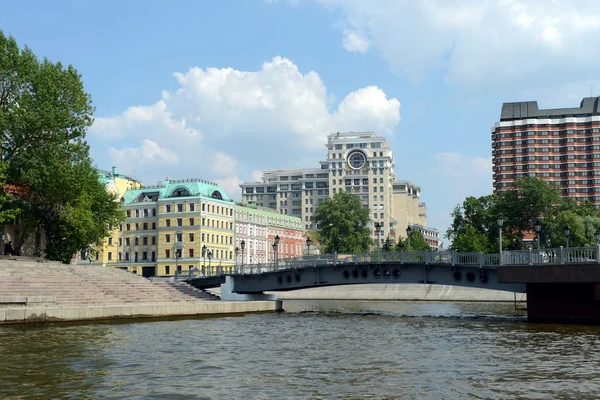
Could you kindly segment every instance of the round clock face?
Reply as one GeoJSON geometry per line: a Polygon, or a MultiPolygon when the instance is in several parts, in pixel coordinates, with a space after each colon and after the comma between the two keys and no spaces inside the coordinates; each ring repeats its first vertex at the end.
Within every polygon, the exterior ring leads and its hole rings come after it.
{"type": "Polygon", "coordinates": [[[349,154],[348,158],[348,162],[351,168],[356,169],[354,170],[361,169],[366,163],[366,159],[365,155],[361,152],[360,151],[356,151],[349,154]]]}

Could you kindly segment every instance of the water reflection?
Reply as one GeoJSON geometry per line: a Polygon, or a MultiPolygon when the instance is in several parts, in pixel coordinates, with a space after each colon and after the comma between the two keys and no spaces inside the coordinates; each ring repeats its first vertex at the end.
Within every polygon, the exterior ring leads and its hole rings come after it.
{"type": "Polygon", "coordinates": [[[0,327],[0,393],[4,397],[36,399],[61,398],[330,398],[334,399],[369,398],[419,398],[424,399],[495,398],[510,399],[560,398],[595,399],[600,391],[600,328],[553,325],[529,325],[514,309],[512,304],[474,303],[285,302],[286,313],[251,315],[241,318],[201,319],[136,324],[17,327],[0,327]]]}

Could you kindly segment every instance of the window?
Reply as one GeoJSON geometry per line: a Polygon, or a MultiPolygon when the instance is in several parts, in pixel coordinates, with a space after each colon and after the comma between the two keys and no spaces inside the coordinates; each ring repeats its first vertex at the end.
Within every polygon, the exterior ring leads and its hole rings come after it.
{"type": "Polygon", "coordinates": [[[156,244],[156,238],[157,237],[153,236],[151,238],[151,244],[154,245],[156,244]]]}
{"type": "Polygon", "coordinates": [[[165,266],[165,274],[168,275],[170,274],[170,266],[166,265],[168,266],[165,266]]]}
{"type": "Polygon", "coordinates": [[[148,243],[148,237],[146,236],[145,235],[142,239],[142,243],[145,247],[148,243]]]}
{"type": "Polygon", "coordinates": [[[190,226],[194,226],[195,225],[195,221],[194,218],[189,218],[189,224],[190,226]]]}
{"type": "Polygon", "coordinates": [[[166,222],[166,227],[170,227],[171,226],[170,219],[166,219],[165,224],[166,222]]]}
{"type": "Polygon", "coordinates": [[[170,243],[170,234],[166,234],[165,237],[165,241],[166,243],[170,243]]]}
{"type": "Polygon", "coordinates": [[[170,249],[166,249],[165,252],[165,258],[170,258],[170,249]]]}
{"type": "Polygon", "coordinates": [[[183,233],[177,233],[176,236],[176,241],[180,243],[181,242],[183,241],[183,233]]]}
{"type": "Polygon", "coordinates": [[[108,261],[112,261],[112,252],[108,252],[108,261]]]}
{"type": "Polygon", "coordinates": [[[195,205],[194,203],[190,203],[189,206],[189,210],[191,211],[195,211],[195,205]]]}
{"type": "Polygon", "coordinates": [[[126,246],[130,246],[130,238],[128,237],[129,238],[125,238],[125,240],[126,246]]]}
{"type": "Polygon", "coordinates": [[[142,253],[142,261],[147,261],[147,252],[145,251],[143,252],[142,253]]]}
{"type": "Polygon", "coordinates": [[[109,237],[108,240],[108,245],[113,245],[113,237],[109,237]]]}
{"type": "Polygon", "coordinates": [[[143,223],[143,230],[148,230],[148,223],[143,223]]]}
{"type": "Polygon", "coordinates": [[[166,205],[165,207],[165,211],[168,213],[172,212],[171,211],[171,205],[166,205]]]}
{"type": "Polygon", "coordinates": [[[182,218],[178,218],[177,221],[177,226],[182,226],[182,218]]]}
{"type": "Polygon", "coordinates": [[[194,250],[195,249],[191,248],[187,251],[189,252],[189,257],[192,258],[194,257],[194,250]]]}
{"type": "Polygon", "coordinates": [[[135,246],[139,245],[139,237],[136,236],[134,239],[134,244],[135,246]]]}
{"type": "Polygon", "coordinates": [[[192,242],[194,241],[194,233],[189,233],[189,241],[192,242]]]}
{"type": "Polygon", "coordinates": [[[156,255],[155,251],[152,251],[151,254],[151,261],[154,262],[156,261],[156,255]]]}

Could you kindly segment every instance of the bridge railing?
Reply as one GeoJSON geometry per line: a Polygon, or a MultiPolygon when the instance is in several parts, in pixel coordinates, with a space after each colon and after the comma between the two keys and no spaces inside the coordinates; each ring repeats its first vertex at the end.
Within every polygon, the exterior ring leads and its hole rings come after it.
{"type": "Polygon", "coordinates": [[[361,264],[367,263],[372,264],[387,263],[391,262],[405,264],[443,264],[455,266],[478,266],[482,268],[496,268],[501,265],[528,265],[541,264],[546,265],[588,263],[600,263],[600,245],[591,247],[586,247],[535,249],[511,251],[504,251],[500,254],[486,254],[475,252],[460,253],[452,251],[429,252],[425,251],[372,252],[321,254],[282,260],[277,263],[251,264],[232,266],[205,266],[191,272],[185,271],[176,273],[176,279],[188,279],[192,277],[202,277],[234,274],[240,275],[250,274],[254,275],[271,272],[291,270],[306,267],[315,266],[361,264]]]}

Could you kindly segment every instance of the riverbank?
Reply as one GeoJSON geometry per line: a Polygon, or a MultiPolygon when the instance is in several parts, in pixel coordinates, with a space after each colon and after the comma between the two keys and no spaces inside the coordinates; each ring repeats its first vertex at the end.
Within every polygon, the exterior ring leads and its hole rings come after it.
{"type": "Polygon", "coordinates": [[[158,280],[150,280],[128,272],[110,267],[87,265],[68,265],[37,259],[21,257],[3,257],[0,261],[0,324],[11,324],[108,320],[121,319],[183,317],[209,315],[226,315],[281,311],[281,301],[221,301],[219,297],[202,290],[195,289],[183,283],[158,280]]]}
{"type": "Polygon", "coordinates": [[[360,285],[354,285],[327,287],[322,287],[285,292],[277,292],[278,300],[367,300],[378,301],[382,300],[399,301],[424,301],[473,302],[510,302],[526,300],[526,296],[521,293],[463,287],[446,285],[424,284],[364,284],[360,285]]]}

